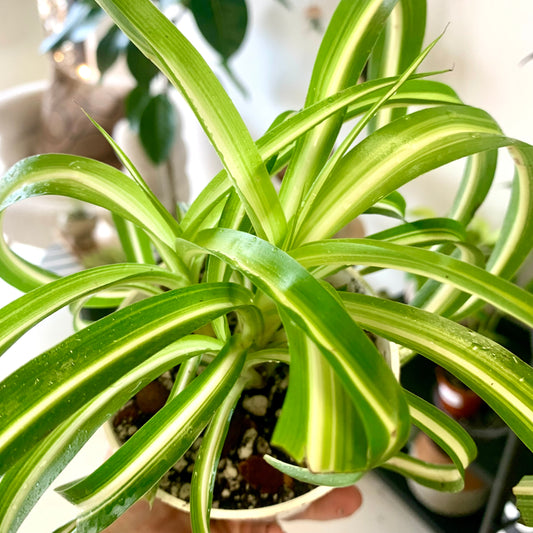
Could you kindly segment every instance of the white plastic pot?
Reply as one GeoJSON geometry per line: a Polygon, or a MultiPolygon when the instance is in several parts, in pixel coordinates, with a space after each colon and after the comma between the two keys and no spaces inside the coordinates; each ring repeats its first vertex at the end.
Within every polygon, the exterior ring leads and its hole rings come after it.
{"type": "Polygon", "coordinates": [[[4,173],[10,166],[22,158],[35,153],[40,129],[40,117],[42,98],[43,93],[48,84],[45,80],[11,88],[0,92],[0,174],[4,173]]]}
{"type": "MultiPolygon", "coordinates": [[[[306,493],[291,500],[266,507],[250,509],[243,509],[237,510],[214,508],[211,511],[211,518],[223,520],[244,520],[248,521],[253,520],[262,521],[284,519],[298,514],[302,512],[312,503],[330,491],[332,487],[318,487],[306,493]]],[[[188,513],[190,508],[188,503],[176,497],[161,489],[158,489],[157,496],[163,502],[175,508],[188,513]]],[[[120,443],[115,433],[111,422],[107,422],[104,427],[109,442],[113,452],[120,448],[120,443]]]]}

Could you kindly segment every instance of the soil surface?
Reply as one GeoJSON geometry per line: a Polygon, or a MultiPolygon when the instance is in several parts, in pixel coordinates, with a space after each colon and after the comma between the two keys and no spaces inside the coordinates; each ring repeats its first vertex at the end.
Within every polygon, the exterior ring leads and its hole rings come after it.
{"type": "MultiPolygon", "coordinates": [[[[281,409],[288,385],[288,366],[282,364],[274,366],[265,366],[258,369],[263,383],[259,387],[245,390],[234,412],[217,471],[213,497],[213,508],[245,509],[268,506],[288,500],[312,490],[314,486],[293,479],[281,473],[267,464],[263,457],[267,453],[286,462],[292,462],[290,458],[278,449],[271,447],[270,440],[281,409]]],[[[125,442],[154,414],[164,405],[173,384],[174,371],[166,373],[143,389],[116,414],[113,420],[114,429],[120,441],[125,442]]],[[[202,441],[201,435],[179,461],[165,474],[160,483],[160,488],[181,499],[189,501],[192,474],[196,457],[202,441]]]]}

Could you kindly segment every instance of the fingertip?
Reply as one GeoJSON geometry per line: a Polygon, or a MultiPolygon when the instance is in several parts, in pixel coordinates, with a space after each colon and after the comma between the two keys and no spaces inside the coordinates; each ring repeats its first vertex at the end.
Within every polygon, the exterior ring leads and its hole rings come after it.
{"type": "Polygon", "coordinates": [[[301,514],[292,519],[330,520],[340,518],[352,515],[362,504],[362,496],[359,490],[353,485],[348,487],[338,488],[333,490],[312,504],[301,514]]]}
{"type": "Polygon", "coordinates": [[[283,531],[281,527],[277,524],[275,523],[271,523],[270,525],[269,523],[266,529],[266,533],[283,533],[283,531]]]}
{"type": "Polygon", "coordinates": [[[348,516],[353,514],[362,504],[362,494],[356,486],[351,486],[338,489],[336,489],[336,496],[339,516],[348,516]]]}

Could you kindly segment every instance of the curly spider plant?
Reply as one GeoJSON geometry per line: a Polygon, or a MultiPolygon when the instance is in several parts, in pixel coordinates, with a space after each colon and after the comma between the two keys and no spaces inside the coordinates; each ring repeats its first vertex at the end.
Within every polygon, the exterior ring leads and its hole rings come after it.
{"type": "Polygon", "coordinates": [[[533,244],[533,147],[505,136],[487,112],[463,104],[449,87],[414,72],[433,45],[421,52],[425,21],[424,0],[341,0],[324,36],[301,111],[283,113],[255,143],[230,99],[198,53],[149,0],[97,0],[115,22],[186,98],[219,155],[225,169],[212,179],[179,222],[168,214],[118,146],[114,146],[128,174],[95,161],[66,155],[40,155],[23,160],[10,169],[0,183],[0,210],[31,196],[56,193],[92,203],[112,211],[129,262],[95,268],[60,278],[20,258],[0,241],[0,271],[5,280],[27,293],[0,311],[0,338],[3,351],[41,320],[63,306],[72,305],[77,318],[80,307],[119,307],[118,311],[87,326],[18,369],[0,384],[0,530],[14,532],[35,502],[86,441],[126,400],[167,369],[180,365],[177,385],[165,406],[102,466],[83,480],[56,489],[80,508],[80,516],[63,530],[100,531],[151,490],[204,430],[191,496],[191,518],[195,533],[208,531],[213,472],[234,405],[258,363],[282,361],[290,364],[290,386],[272,439],[301,465],[296,467],[269,459],[278,469],[315,483],[336,486],[350,484],[372,468],[389,468],[441,490],[461,490],[465,468],[476,454],[474,443],[459,425],[400,385],[395,370],[403,361],[385,361],[366,332],[377,334],[444,367],[481,396],[529,448],[533,449],[533,369],[502,347],[456,323],[484,301],[531,327],[533,323],[533,296],[509,282],[533,244]],[[509,149],[516,166],[511,200],[494,251],[487,261],[475,247],[465,243],[465,228],[491,188],[498,148],[509,149]],[[399,187],[436,167],[461,158],[470,158],[448,217],[408,222],[399,187]],[[377,269],[397,269],[428,279],[408,305],[373,296],[336,290],[324,279],[351,265],[363,275],[377,269]],[[452,465],[424,464],[401,453],[413,423],[449,453],[452,465]],[[397,222],[391,229],[360,239],[333,239],[336,232],[362,213],[380,213],[397,222]],[[287,166],[279,193],[270,177],[287,166]],[[194,372],[201,359],[207,367],[200,375],[194,372]],[[368,76],[364,83],[357,83],[366,64],[368,76]],[[236,327],[229,327],[228,313],[237,318],[236,327]],[[213,335],[197,333],[209,323],[213,335]],[[145,295],[132,304],[131,293],[145,295]],[[340,136],[343,124],[353,128],[340,136]]]}

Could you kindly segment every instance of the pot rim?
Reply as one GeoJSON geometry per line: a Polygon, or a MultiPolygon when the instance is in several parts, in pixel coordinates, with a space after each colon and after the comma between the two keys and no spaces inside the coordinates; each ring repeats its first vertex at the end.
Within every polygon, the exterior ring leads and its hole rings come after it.
{"type": "MultiPolygon", "coordinates": [[[[210,519],[223,520],[260,520],[286,518],[297,514],[304,511],[309,505],[332,490],[334,487],[324,486],[318,486],[304,494],[287,501],[268,506],[250,509],[231,509],[211,508],[210,519]]],[[[162,489],[157,489],[157,496],[161,501],[179,510],[189,513],[190,507],[188,503],[170,494],[162,489]]],[[[104,424],[104,430],[109,444],[114,452],[121,446],[112,426],[111,419],[104,424]]]]}

